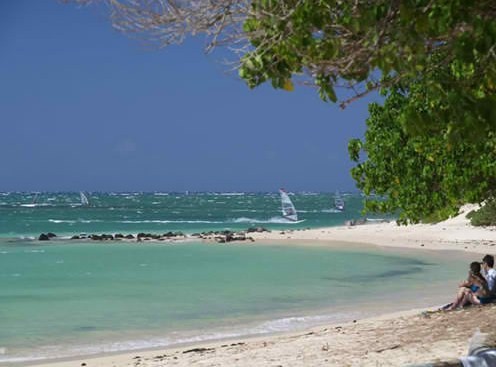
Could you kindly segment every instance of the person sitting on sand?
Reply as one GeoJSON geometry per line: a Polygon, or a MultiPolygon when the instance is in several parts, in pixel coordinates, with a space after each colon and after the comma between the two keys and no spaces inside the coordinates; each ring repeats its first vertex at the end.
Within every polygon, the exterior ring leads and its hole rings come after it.
{"type": "Polygon", "coordinates": [[[482,266],[482,272],[487,282],[489,291],[490,291],[491,295],[491,296],[496,297],[496,271],[494,268],[493,270],[494,262],[494,257],[491,255],[485,255],[483,259],[481,264],[482,266]]]}
{"type": "Polygon", "coordinates": [[[467,280],[460,284],[458,293],[454,301],[447,310],[453,310],[459,307],[463,307],[467,303],[478,305],[482,304],[485,299],[490,296],[490,293],[486,279],[481,275],[481,264],[478,262],[472,262],[470,265],[470,271],[467,280]]]}

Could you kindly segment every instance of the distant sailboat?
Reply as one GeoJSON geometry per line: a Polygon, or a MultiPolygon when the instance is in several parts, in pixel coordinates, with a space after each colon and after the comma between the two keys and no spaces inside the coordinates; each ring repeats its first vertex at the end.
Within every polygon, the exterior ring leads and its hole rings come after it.
{"type": "Polygon", "coordinates": [[[26,207],[34,207],[38,206],[39,193],[35,193],[35,196],[33,198],[31,203],[29,204],[21,204],[21,206],[26,207]]]}
{"type": "Polygon", "coordinates": [[[298,218],[296,210],[291,200],[288,195],[285,191],[284,189],[280,189],[281,202],[282,216],[287,219],[291,221],[298,221],[298,218]]]}
{"type": "Polygon", "coordinates": [[[81,205],[84,206],[89,206],[89,201],[87,197],[84,193],[84,192],[81,191],[80,193],[81,205]]]}
{"type": "Polygon", "coordinates": [[[345,210],[345,203],[339,192],[336,192],[336,194],[334,200],[334,207],[336,210],[343,211],[345,210]]]}

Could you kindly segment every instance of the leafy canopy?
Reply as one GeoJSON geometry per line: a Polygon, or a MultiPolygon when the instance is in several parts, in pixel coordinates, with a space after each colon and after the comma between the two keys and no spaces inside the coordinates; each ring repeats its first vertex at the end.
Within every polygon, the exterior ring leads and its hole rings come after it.
{"type": "Polygon", "coordinates": [[[349,146],[350,155],[357,165],[351,172],[358,186],[368,194],[385,195],[385,201],[370,199],[365,204],[370,211],[400,211],[400,222],[442,218],[455,212],[462,202],[494,200],[496,149],[496,1],[490,0],[204,0],[71,0],[80,3],[102,2],[110,7],[113,26],[124,32],[140,35],[163,46],[182,42],[187,35],[206,34],[208,46],[227,45],[239,56],[238,73],[252,88],[269,81],[274,87],[289,90],[294,88],[295,81],[316,86],[323,101],[337,102],[340,98],[336,92],[338,87],[349,88],[346,99],[339,101],[342,107],[374,90],[380,90],[386,97],[384,105],[371,104],[365,141],[353,140],[349,146]]]}
{"type": "Polygon", "coordinates": [[[436,123],[436,133],[413,135],[404,130],[404,119],[412,108],[430,116],[433,108],[436,112],[441,106],[431,106],[423,85],[419,80],[410,85],[406,94],[402,89],[396,88],[389,92],[383,105],[375,103],[368,106],[370,115],[367,121],[367,129],[364,140],[355,139],[349,142],[349,152],[351,159],[358,164],[351,170],[358,187],[368,196],[365,202],[365,210],[376,212],[398,212],[400,224],[415,223],[421,221],[438,221],[457,213],[459,206],[467,202],[479,202],[496,196],[496,133],[488,133],[486,138],[478,141],[467,141],[461,138],[454,144],[448,135],[449,123],[446,119],[436,123]]]}
{"type": "MultiPolygon", "coordinates": [[[[355,0],[319,0],[293,1],[260,0],[251,3],[252,10],[244,23],[244,30],[249,36],[253,48],[243,56],[239,73],[251,88],[269,80],[275,88],[287,88],[289,80],[300,74],[304,75],[319,87],[320,96],[325,100],[337,102],[336,86],[343,85],[354,90],[354,97],[341,102],[343,107],[353,100],[375,89],[392,87],[439,69],[451,69],[453,76],[449,84],[438,80],[424,81],[433,104],[441,103],[455,115],[462,118],[450,123],[449,132],[457,131],[462,134],[476,130],[484,134],[496,127],[496,107],[494,96],[496,85],[496,1],[472,0],[355,0]]],[[[427,129],[436,122],[444,118],[445,111],[440,111],[438,116],[427,116],[419,111],[410,111],[409,122],[413,129],[427,129]]]]}

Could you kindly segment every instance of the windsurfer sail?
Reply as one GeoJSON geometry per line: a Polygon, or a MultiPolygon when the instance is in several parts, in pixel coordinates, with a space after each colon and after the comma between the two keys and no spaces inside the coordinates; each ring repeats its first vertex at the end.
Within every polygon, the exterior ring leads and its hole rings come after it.
{"type": "Polygon", "coordinates": [[[339,193],[340,192],[336,192],[336,193],[334,201],[334,206],[336,210],[343,211],[345,210],[345,203],[343,199],[339,193]]]}
{"type": "Polygon", "coordinates": [[[81,191],[80,193],[81,205],[83,206],[87,206],[89,205],[89,201],[87,197],[84,193],[84,192],[81,191]]]}
{"type": "Polygon", "coordinates": [[[282,216],[287,219],[293,221],[298,221],[298,218],[296,210],[291,200],[288,195],[285,191],[284,189],[280,189],[281,203],[282,216]]]}

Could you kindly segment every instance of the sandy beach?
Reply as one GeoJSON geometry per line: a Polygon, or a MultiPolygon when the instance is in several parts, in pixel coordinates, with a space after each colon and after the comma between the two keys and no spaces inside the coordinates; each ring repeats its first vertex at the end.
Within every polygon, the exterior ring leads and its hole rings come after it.
{"type": "MultiPolygon", "coordinates": [[[[51,362],[43,362],[38,366],[99,366],[103,367],[120,366],[150,367],[159,366],[380,366],[402,366],[419,363],[453,359],[467,354],[469,339],[476,331],[487,332],[496,321],[496,305],[473,307],[458,311],[425,313],[426,308],[387,314],[346,323],[319,326],[305,332],[208,342],[171,349],[164,348],[51,362]]],[[[422,224],[399,228],[395,223],[383,223],[292,231],[275,231],[252,234],[257,242],[274,241],[284,244],[299,243],[323,246],[332,246],[333,241],[369,244],[378,246],[414,249],[445,250],[456,250],[473,253],[475,259],[482,258],[481,254],[492,253],[496,242],[496,230],[492,228],[473,228],[465,217],[470,208],[465,207],[459,216],[438,224],[430,225],[422,224]]]]}
{"type": "Polygon", "coordinates": [[[333,241],[371,244],[384,247],[392,247],[416,249],[445,250],[454,250],[470,252],[481,254],[496,253],[496,228],[473,227],[465,217],[467,213],[474,209],[476,205],[465,205],[458,216],[436,224],[420,224],[405,226],[398,226],[395,222],[383,223],[377,223],[371,222],[363,225],[335,227],[294,231],[275,231],[250,234],[257,240],[299,240],[317,241],[325,245],[326,241],[333,241]]]}

